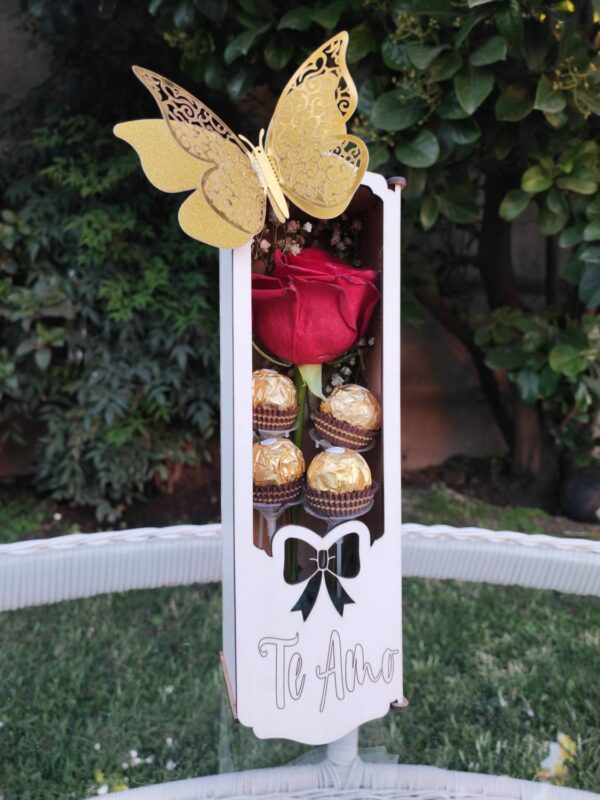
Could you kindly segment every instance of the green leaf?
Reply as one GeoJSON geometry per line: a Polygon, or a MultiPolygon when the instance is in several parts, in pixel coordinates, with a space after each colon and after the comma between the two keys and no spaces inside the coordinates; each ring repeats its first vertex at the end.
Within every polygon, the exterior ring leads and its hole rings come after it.
{"type": "Polygon", "coordinates": [[[269,68],[274,71],[278,71],[284,68],[289,61],[293,53],[294,46],[291,40],[280,35],[269,40],[264,50],[264,56],[265,62],[269,68]]]}
{"type": "Polygon", "coordinates": [[[561,377],[549,367],[545,366],[539,375],[538,391],[541,398],[550,398],[556,391],[561,377]]]}
{"type": "Polygon", "coordinates": [[[329,5],[321,8],[313,8],[312,13],[312,18],[315,23],[327,30],[331,30],[337,27],[341,15],[346,5],[346,0],[336,0],[329,5]]]}
{"type": "Polygon", "coordinates": [[[470,9],[479,6],[488,4],[492,2],[496,2],[498,0],[468,0],[468,6],[470,9]]]}
{"type": "Polygon", "coordinates": [[[588,223],[583,230],[582,239],[587,242],[600,240],[600,220],[596,219],[588,223]]]}
{"type": "Polygon", "coordinates": [[[461,145],[466,145],[471,144],[479,139],[481,135],[481,130],[475,119],[471,118],[461,120],[450,120],[442,122],[439,130],[440,134],[447,137],[456,144],[461,145]]]}
{"type": "Polygon", "coordinates": [[[600,219],[600,195],[593,200],[586,204],[585,212],[588,219],[600,219]]]}
{"type": "Polygon", "coordinates": [[[298,368],[303,379],[313,395],[324,400],[325,398],[322,389],[322,364],[306,364],[304,365],[299,365],[298,368]]]}
{"type": "Polygon", "coordinates": [[[361,113],[367,116],[371,115],[372,109],[375,102],[382,93],[388,80],[384,77],[379,77],[371,76],[362,83],[359,90],[358,101],[358,108],[361,113]]]}
{"type": "Polygon", "coordinates": [[[511,221],[518,217],[527,207],[532,195],[520,189],[513,189],[506,194],[500,205],[499,213],[501,218],[507,221],[511,221]]]}
{"type": "Polygon", "coordinates": [[[405,143],[401,143],[397,145],[394,152],[399,162],[407,166],[421,168],[429,167],[435,163],[439,157],[440,151],[439,144],[434,134],[429,129],[422,129],[413,139],[405,143]]]}
{"type": "Polygon", "coordinates": [[[448,189],[438,196],[439,208],[441,213],[448,219],[453,222],[460,223],[471,223],[479,220],[479,208],[475,198],[474,190],[468,186],[455,185],[448,189]]]}
{"type": "Polygon", "coordinates": [[[347,52],[347,60],[348,64],[355,64],[371,52],[375,50],[377,45],[375,37],[371,28],[368,24],[364,23],[353,28],[349,33],[349,42],[347,52]]]}
{"type": "Polygon", "coordinates": [[[462,66],[463,62],[462,56],[458,52],[454,51],[441,53],[434,61],[431,65],[428,74],[427,79],[429,83],[440,82],[452,78],[462,66]]]}
{"type": "Polygon", "coordinates": [[[489,16],[489,11],[485,9],[472,10],[463,20],[457,33],[454,43],[454,49],[458,50],[467,39],[471,32],[478,24],[489,16]]]}
{"type": "Polygon", "coordinates": [[[525,35],[523,39],[523,53],[528,69],[532,72],[539,72],[543,70],[551,38],[548,33],[548,30],[545,24],[530,17],[524,21],[525,35]]]}
{"type": "Polygon", "coordinates": [[[534,108],[552,114],[557,114],[565,109],[566,103],[566,97],[563,91],[553,89],[552,83],[548,77],[544,75],[540,79],[537,86],[534,104],[534,108]]]}
{"type": "Polygon", "coordinates": [[[582,223],[578,223],[562,231],[559,241],[560,248],[568,248],[580,243],[583,239],[583,233],[584,227],[582,223]]]}
{"type": "Polygon", "coordinates": [[[527,367],[523,367],[513,378],[518,388],[521,397],[524,402],[531,405],[537,401],[539,394],[539,373],[527,367]]]}
{"type": "Polygon", "coordinates": [[[521,187],[523,191],[530,193],[537,193],[547,190],[552,184],[552,177],[539,166],[536,165],[529,168],[523,175],[521,181],[521,187]]]}
{"type": "Polygon", "coordinates": [[[568,344],[558,344],[549,352],[549,365],[554,372],[570,377],[575,377],[586,369],[587,363],[584,357],[580,355],[580,350],[573,346],[568,344]]]}
{"type": "Polygon", "coordinates": [[[473,114],[476,109],[482,104],[492,91],[494,84],[494,76],[491,71],[469,67],[468,71],[457,74],[454,79],[454,86],[457,98],[464,111],[468,114],[473,114]]]}
{"type": "Polygon", "coordinates": [[[558,187],[572,191],[584,195],[588,195],[595,194],[598,188],[598,182],[590,178],[583,175],[567,175],[557,179],[556,183],[558,187]]]}
{"type": "Polygon", "coordinates": [[[600,245],[586,245],[578,254],[578,258],[587,263],[600,263],[600,245]]]}
{"type": "Polygon", "coordinates": [[[385,65],[389,68],[396,71],[402,71],[410,68],[410,62],[406,53],[406,44],[392,37],[388,37],[383,43],[381,49],[382,58],[385,65]]]}
{"type": "Polygon", "coordinates": [[[445,95],[442,101],[436,109],[436,113],[441,119],[448,120],[466,119],[470,116],[460,105],[454,93],[450,93],[445,95]]]}
{"type": "Polygon", "coordinates": [[[252,86],[256,76],[256,69],[250,66],[245,65],[229,79],[227,86],[228,92],[232,100],[237,101],[243,98],[252,86]]]}
{"type": "Polygon", "coordinates": [[[40,370],[45,371],[48,367],[50,363],[52,355],[50,348],[43,348],[36,351],[34,357],[35,362],[37,366],[40,370]]]}
{"type": "Polygon", "coordinates": [[[594,309],[600,306],[600,264],[586,264],[578,289],[578,295],[580,300],[585,304],[587,308],[594,309]]]}
{"type": "Polygon", "coordinates": [[[524,30],[522,12],[518,0],[510,0],[508,7],[504,9],[495,15],[495,22],[498,32],[506,38],[510,44],[517,45],[522,41],[524,30]]]}
{"type": "Polygon", "coordinates": [[[378,141],[373,143],[368,143],[369,157],[369,169],[375,171],[380,167],[388,162],[390,158],[390,152],[387,146],[382,142],[378,141]]]}
{"type": "Polygon", "coordinates": [[[563,193],[555,189],[551,189],[546,198],[546,202],[550,210],[555,213],[558,214],[568,215],[569,211],[569,206],[566,198],[563,193]]]}
{"type": "Polygon", "coordinates": [[[568,211],[556,213],[550,209],[545,202],[539,210],[538,223],[540,230],[545,236],[551,236],[557,234],[564,228],[569,216],[568,211]]]}
{"type": "Polygon", "coordinates": [[[574,94],[574,99],[577,105],[582,106],[591,113],[595,115],[600,115],[600,99],[594,94],[588,92],[576,91],[574,94]]]}
{"type": "Polygon", "coordinates": [[[533,101],[526,86],[519,84],[512,84],[505,88],[498,98],[495,105],[495,115],[498,120],[512,122],[520,121],[530,113],[533,107],[533,101]]]}
{"type": "Polygon", "coordinates": [[[311,8],[304,6],[298,6],[287,11],[280,20],[277,26],[277,30],[290,29],[304,32],[309,30],[313,21],[313,12],[311,8]]]}
{"type": "Polygon", "coordinates": [[[225,63],[229,65],[241,55],[247,55],[253,44],[258,39],[260,35],[270,28],[270,23],[266,22],[259,26],[250,30],[243,31],[230,42],[225,49],[224,54],[225,63]]]}
{"type": "Polygon", "coordinates": [[[422,201],[420,209],[420,221],[425,231],[429,230],[434,225],[438,218],[439,214],[439,206],[436,197],[432,195],[427,195],[422,201]]]}
{"type": "Polygon", "coordinates": [[[402,193],[404,199],[409,200],[416,200],[422,197],[425,190],[427,179],[427,170],[415,168],[408,168],[406,176],[406,187],[402,193]]]}
{"type": "Polygon", "coordinates": [[[441,45],[432,47],[418,44],[408,44],[406,47],[406,53],[411,63],[419,70],[426,70],[442,51],[450,49],[450,45],[441,45]]]}
{"type": "Polygon", "coordinates": [[[566,125],[569,119],[568,115],[564,111],[556,114],[552,114],[548,112],[543,112],[545,118],[549,125],[556,130],[560,129],[566,125]]]}
{"type": "Polygon", "coordinates": [[[504,348],[491,351],[486,355],[485,364],[491,369],[514,370],[523,367],[527,360],[528,354],[522,351],[521,347],[515,346],[514,347],[504,348]]]}
{"type": "Polygon", "coordinates": [[[507,43],[503,36],[496,35],[487,40],[472,52],[469,58],[470,63],[474,66],[482,66],[505,60],[507,55],[507,43]]]}
{"type": "Polygon", "coordinates": [[[371,116],[371,122],[377,128],[387,131],[399,131],[408,128],[417,122],[425,112],[426,108],[425,104],[417,98],[409,96],[402,90],[393,90],[380,96],[373,105],[371,116]]]}
{"type": "Polygon", "coordinates": [[[578,286],[584,271],[586,264],[575,255],[570,258],[565,267],[563,274],[565,279],[573,286],[578,286]]]}

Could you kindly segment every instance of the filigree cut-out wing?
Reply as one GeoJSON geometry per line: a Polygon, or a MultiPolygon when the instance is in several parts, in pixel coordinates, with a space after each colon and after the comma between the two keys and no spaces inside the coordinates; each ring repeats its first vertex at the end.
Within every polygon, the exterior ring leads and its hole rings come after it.
{"type": "Polygon", "coordinates": [[[266,149],[283,190],[293,203],[313,216],[320,218],[331,218],[343,212],[360,183],[368,164],[368,151],[365,144],[358,138],[347,134],[346,122],[357,107],[357,91],[346,65],[347,31],[336,35],[317,50],[304,62],[287,84],[277,104],[266,138],[266,149]]]}
{"type": "Polygon", "coordinates": [[[116,125],[115,134],[129,142],[139,154],[145,174],[153,184],[166,192],[195,190],[180,208],[179,223],[186,233],[196,239],[220,247],[239,247],[263,228],[266,210],[266,195],[241,141],[208,107],[178,85],[151,71],[134,67],[135,74],[151,93],[158,105],[164,120],[142,120],[116,125]]]}

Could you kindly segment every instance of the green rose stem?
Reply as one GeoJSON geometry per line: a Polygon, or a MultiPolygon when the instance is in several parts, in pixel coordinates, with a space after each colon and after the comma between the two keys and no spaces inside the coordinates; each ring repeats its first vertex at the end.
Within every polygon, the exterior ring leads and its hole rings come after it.
{"type": "MultiPolygon", "coordinates": [[[[297,426],[293,434],[294,443],[301,451],[303,441],[304,429],[304,425],[308,392],[308,386],[303,376],[299,367],[295,365],[294,370],[294,380],[297,390],[298,403],[297,426]]],[[[299,507],[296,506],[291,509],[291,517],[292,523],[297,524],[299,513],[299,507]]],[[[297,555],[295,541],[293,544],[294,551],[290,551],[290,562],[295,564],[297,555]]]]}

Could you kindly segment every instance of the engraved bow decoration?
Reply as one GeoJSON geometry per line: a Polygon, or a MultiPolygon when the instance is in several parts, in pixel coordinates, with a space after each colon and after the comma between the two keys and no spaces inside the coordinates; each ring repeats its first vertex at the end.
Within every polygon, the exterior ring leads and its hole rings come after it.
{"type": "Polygon", "coordinates": [[[352,532],[341,537],[327,549],[317,549],[300,539],[291,537],[286,540],[284,575],[286,583],[293,585],[307,581],[306,585],[300,597],[291,610],[301,612],[305,622],[313,608],[319,593],[322,581],[324,581],[331,601],[339,614],[343,616],[344,606],[354,602],[342,585],[340,578],[355,578],[360,572],[359,544],[358,533],[352,532]],[[309,547],[308,566],[301,567],[297,575],[293,574],[295,564],[291,554],[298,551],[299,546],[309,547]],[[307,575],[311,568],[314,563],[314,570],[307,575]]]}

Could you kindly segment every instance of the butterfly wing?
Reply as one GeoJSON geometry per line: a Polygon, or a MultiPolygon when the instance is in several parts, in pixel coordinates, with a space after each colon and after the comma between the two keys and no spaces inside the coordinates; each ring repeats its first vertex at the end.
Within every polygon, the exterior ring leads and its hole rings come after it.
{"type": "Polygon", "coordinates": [[[368,164],[368,151],[365,144],[358,138],[347,134],[346,123],[356,108],[357,93],[346,63],[348,32],[342,32],[331,39],[314,52],[300,67],[287,84],[277,104],[266,138],[266,149],[283,190],[293,203],[308,213],[319,218],[331,218],[343,213],[360,183],[368,164]]]}
{"type": "Polygon", "coordinates": [[[179,222],[184,231],[194,238],[217,247],[239,247],[263,228],[266,210],[266,195],[242,143],[224,123],[206,106],[185,90],[154,72],[134,67],[135,74],[151,93],[159,106],[164,120],[143,120],[116,125],[115,133],[133,146],[140,158],[144,171],[151,182],[164,191],[196,190],[180,207],[179,222]]]}

